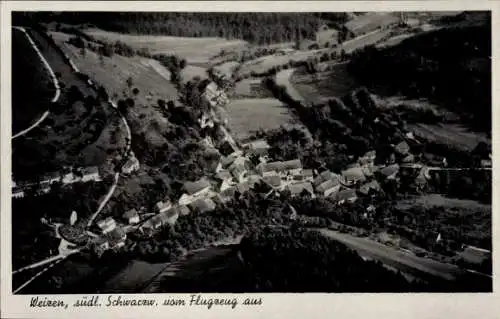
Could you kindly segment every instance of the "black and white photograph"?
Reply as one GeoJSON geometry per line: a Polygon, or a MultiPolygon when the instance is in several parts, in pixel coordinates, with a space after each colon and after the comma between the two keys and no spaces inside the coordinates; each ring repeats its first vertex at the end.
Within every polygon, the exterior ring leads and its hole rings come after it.
{"type": "Polygon", "coordinates": [[[1,225],[11,228],[11,294],[33,296],[107,294],[146,294],[205,293],[492,293],[492,11],[313,11],[304,12],[42,11],[12,11],[10,40],[11,62],[11,105],[1,105],[11,111],[11,225],[1,225]]]}

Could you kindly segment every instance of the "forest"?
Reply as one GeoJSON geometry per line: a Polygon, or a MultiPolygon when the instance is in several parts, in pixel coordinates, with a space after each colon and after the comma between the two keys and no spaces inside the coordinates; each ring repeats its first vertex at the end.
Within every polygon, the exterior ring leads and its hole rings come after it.
{"type": "Polygon", "coordinates": [[[458,114],[474,129],[491,133],[491,28],[490,23],[480,25],[457,28],[448,28],[426,33],[404,41],[398,46],[391,48],[379,49],[372,47],[368,47],[353,53],[348,70],[358,81],[379,93],[392,95],[397,94],[405,95],[411,98],[427,98],[431,101],[441,105],[458,114]]]}
{"type": "Polygon", "coordinates": [[[90,24],[106,30],[133,34],[166,35],[184,37],[220,37],[228,39],[242,39],[254,44],[266,44],[295,41],[299,39],[313,38],[320,24],[325,22],[338,26],[347,20],[347,14],[342,12],[336,13],[303,13],[229,12],[225,13],[219,12],[207,12],[201,13],[191,12],[65,12],[63,13],[37,13],[32,16],[40,22],[51,21],[72,24],[90,24]]]}

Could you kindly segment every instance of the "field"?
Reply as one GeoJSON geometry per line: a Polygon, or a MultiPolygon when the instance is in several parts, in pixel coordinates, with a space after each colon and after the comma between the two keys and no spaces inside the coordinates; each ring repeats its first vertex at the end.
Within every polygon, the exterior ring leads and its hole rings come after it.
{"type": "Polygon", "coordinates": [[[229,94],[231,99],[254,98],[270,98],[274,96],[262,83],[262,78],[250,78],[248,79],[244,79],[236,83],[234,88],[229,94]]]}
{"type": "Polygon", "coordinates": [[[137,87],[140,93],[135,97],[138,104],[146,104],[152,101],[156,103],[157,99],[161,98],[168,101],[175,99],[177,94],[176,90],[171,83],[166,79],[170,77],[170,72],[161,65],[158,61],[141,57],[126,57],[115,54],[110,58],[105,56],[101,62],[99,57],[96,53],[89,50],[85,50],[85,55],[81,54],[80,49],[66,43],[64,34],[58,33],[51,33],[56,42],[70,57],[80,69],[92,79],[105,87],[111,97],[117,97],[122,98],[131,94],[130,89],[126,83],[128,78],[132,77],[132,87],[137,87]]]}
{"type": "Polygon", "coordinates": [[[355,38],[347,41],[342,44],[341,48],[345,50],[346,53],[350,53],[356,50],[370,45],[374,45],[386,38],[390,36],[392,30],[387,29],[385,30],[377,30],[355,38]]]}
{"type": "Polygon", "coordinates": [[[53,98],[55,92],[55,88],[48,72],[36,52],[31,46],[27,38],[23,32],[13,28],[12,33],[12,130],[13,135],[21,130],[25,129],[39,117],[43,112],[47,110],[49,101],[53,98]]]}
{"type": "Polygon", "coordinates": [[[277,100],[272,98],[263,98],[259,99],[241,99],[231,101],[227,108],[230,119],[229,122],[229,128],[236,138],[241,140],[249,137],[252,133],[261,129],[266,130],[275,129],[281,126],[290,123],[294,120],[287,107],[277,100]]]}
{"type": "Polygon", "coordinates": [[[309,59],[320,55],[326,51],[322,48],[321,50],[297,51],[287,55],[269,55],[265,56],[252,60],[246,62],[241,65],[237,75],[244,77],[249,76],[253,74],[260,74],[268,72],[272,68],[277,66],[281,66],[290,62],[291,61],[305,61],[309,59]]]}
{"type": "Polygon", "coordinates": [[[327,98],[336,97],[341,97],[357,87],[356,82],[347,74],[347,64],[338,64],[334,66],[330,66],[331,70],[323,72],[319,72],[313,75],[309,74],[304,69],[299,69],[294,72],[291,77],[291,83],[300,94],[302,97],[311,102],[321,102],[327,98]]]}
{"type": "Polygon", "coordinates": [[[192,81],[195,77],[199,77],[201,80],[206,79],[208,78],[207,69],[203,67],[190,65],[187,65],[186,67],[181,70],[180,75],[181,79],[181,83],[185,85],[188,81],[192,81]]]}
{"type": "Polygon", "coordinates": [[[396,207],[401,209],[405,209],[416,206],[422,207],[428,209],[434,207],[455,207],[458,209],[469,211],[491,211],[491,205],[482,204],[476,201],[470,200],[458,199],[445,197],[439,194],[429,194],[427,195],[420,196],[410,200],[403,200],[399,202],[396,207]]]}
{"type": "Polygon", "coordinates": [[[470,131],[460,125],[446,124],[432,125],[419,123],[417,124],[408,124],[408,128],[413,132],[416,137],[419,137],[425,140],[442,144],[452,145],[457,148],[466,151],[472,151],[480,141],[483,141],[489,143],[490,141],[485,134],[470,131]]]}
{"type": "Polygon", "coordinates": [[[137,49],[148,48],[151,53],[175,54],[185,59],[190,63],[205,63],[209,61],[211,57],[216,56],[222,50],[229,51],[241,48],[246,46],[246,42],[241,40],[228,40],[220,38],[194,38],[184,37],[162,36],[139,36],[105,31],[97,29],[87,29],[83,31],[99,40],[111,42],[121,41],[126,43],[137,49]]]}

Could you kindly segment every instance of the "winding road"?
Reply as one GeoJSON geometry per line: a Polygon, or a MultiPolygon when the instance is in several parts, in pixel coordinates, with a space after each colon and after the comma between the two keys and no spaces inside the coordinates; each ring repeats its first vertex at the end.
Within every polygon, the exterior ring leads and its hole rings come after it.
{"type": "MultiPolygon", "coordinates": [[[[26,37],[34,50],[37,54],[50,75],[54,85],[55,89],[55,94],[51,101],[53,103],[57,102],[61,94],[60,87],[59,83],[55,75],[55,73],[31,37],[28,33],[25,28],[17,26],[13,26],[13,28],[18,30],[22,32],[26,37]]],[[[42,123],[48,116],[50,113],[47,109],[37,121],[27,128],[19,132],[12,136],[12,139],[22,136],[26,134],[33,129],[42,123]]]]}
{"type": "MultiPolygon", "coordinates": [[[[81,248],[70,251],[68,254],[60,254],[32,264],[13,271],[12,275],[26,270],[40,267],[49,264],[49,265],[41,270],[20,286],[13,291],[14,293],[18,292],[48,270],[69,256],[82,250],[81,248]]],[[[59,83],[52,68],[49,63],[26,30],[24,27],[15,26],[14,28],[23,32],[49,72],[52,79],[53,79],[56,90],[55,96],[53,97],[52,102],[56,102],[59,98],[61,94],[61,91],[59,83]]],[[[108,192],[99,205],[97,209],[92,215],[89,220],[87,226],[91,226],[100,213],[112,197],[117,187],[120,176],[120,172],[116,172],[114,175],[114,181],[108,192]]],[[[108,104],[118,112],[126,129],[126,146],[124,152],[124,157],[128,157],[131,146],[131,131],[127,121],[123,115],[119,111],[116,104],[110,99],[108,99],[108,104]]],[[[46,111],[41,118],[28,128],[11,137],[13,139],[25,134],[40,124],[51,112],[46,111]]],[[[69,65],[72,71],[76,74],[80,73],[79,69],[68,56],[65,56],[66,60],[69,61],[69,65]]],[[[66,64],[66,61],[56,61],[62,65],[66,64]]],[[[91,86],[92,82],[84,84],[88,86],[91,86]]],[[[52,56],[52,60],[56,57],[52,56]]],[[[90,87],[88,89],[91,91],[90,87]]]]}

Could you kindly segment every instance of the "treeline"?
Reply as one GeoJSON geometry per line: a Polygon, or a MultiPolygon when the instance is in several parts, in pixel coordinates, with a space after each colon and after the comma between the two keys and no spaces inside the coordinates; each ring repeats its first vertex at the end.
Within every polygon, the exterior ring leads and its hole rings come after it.
{"type": "Polygon", "coordinates": [[[425,285],[418,283],[410,283],[401,274],[385,269],[380,262],[364,261],[359,255],[342,244],[327,238],[319,233],[296,228],[271,228],[265,227],[255,231],[244,237],[240,245],[242,258],[245,265],[252,277],[250,282],[252,285],[247,292],[400,292],[425,291],[425,285]]]}
{"type": "Polygon", "coordinates": [[[255,44],[265,44],[294,41],[298,38],[313,38],[320,24],[326,22],[340,25],[347,20],[347,13],[293,13],[237,12],[230,13],[210,12],[203,13],[193,12],[78,12],[66,12],[62,13],[37,13],[36,18],[42,21],[57,21],[72,24],[92,24],[106,30],[128,33],[155,35],[165,35],[191,37],[220,37],[228,39],[242,39],[255,44]]]}
{"type": "Polygon", "coordinates": [[[424,97],[441,104],[460,115],[477,130],[491,132],[491,27],[488,22],[483,25],[458,28],[448,28],[420,35],[412,39],[406,40],[396,47],[383,49],[369,47],[353,53],[348,70],[361,83],[371,88],[382,88],[381,92],[388,94],[401,94],[414,98],[420,98],[424,97]]]}

